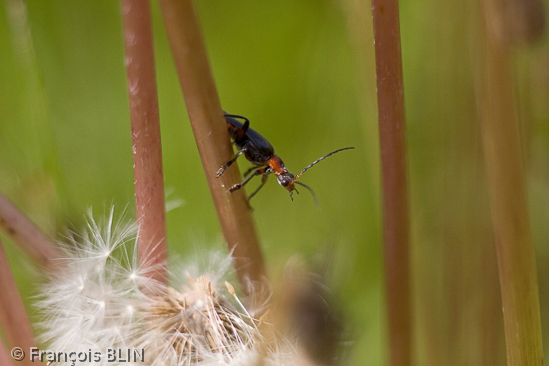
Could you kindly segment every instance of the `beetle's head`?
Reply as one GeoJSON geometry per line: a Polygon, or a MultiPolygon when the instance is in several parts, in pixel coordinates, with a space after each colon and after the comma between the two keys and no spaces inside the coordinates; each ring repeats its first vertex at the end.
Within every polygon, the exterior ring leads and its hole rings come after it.
{"type": "Polygon", "coordinates": [[[288,171],[285,172],[277,176],[278,183],[290,192],[290,197],[291,195],[293,190],[294,190],[298,191],[295,189],[295,184],[294,175],[288,171]]]}

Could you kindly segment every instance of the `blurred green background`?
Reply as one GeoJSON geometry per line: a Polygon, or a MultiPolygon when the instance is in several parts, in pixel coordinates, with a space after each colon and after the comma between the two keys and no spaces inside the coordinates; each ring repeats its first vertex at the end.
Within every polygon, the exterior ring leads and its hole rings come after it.
{"type": "MultiPolygon", "coordinates": [[[[329,258],[334,272],[331,284],[344,310],[352,341],[345,351],[349,365],[383,365],[386,359],[379,183],[379,163],[375,77],[370,2],[320,0],[242,1],[198,0],[196,4],[221,102],[225,110],[248,117],[253,127],[268,139],[294,174],[319,157],[340,147],[355,146],[356,150],[336,155],[309,170],[302,180],[314,188],[323,207],[319,212],[307,191],[291,200],[273,178],[251,202],[271,277],[276,281],[286,261],[296,254],[323,263],[329,258]]],[[[407,116],[412,246],[412,270],[415,361],[422,365],[456,365],[505,364],[499,288],[478,124],[477,77],[481,50],[479,5],[474,1],[457,2],[417,1],[400,3],[407,116]]],[[[52,236],[66,227],[79,228],[89,207],[98,215],[112,205],[134,213],[131,141],[120,3],[112,0],[80,1],[36,1],[4,0],[0,15],[0,188],[52,236]]],[[[191,130],[157,3],[152,2],[165,180],[170,200],[182,199],[185,204],[167,213],[170,252],[184,257],[204,247],[222,247],[220,229],[191,130]]],[[[543,328],[549,338],[549,82],[549,45],[546,37],[532,48],[521,47],[516,59],[522,135],[538,267],[543,328]]],[[[34,294],[39,275],[13,245],[5,245],[24,297],[34,294]]],[[[238,163],[243,171],[250,165],[243,159],[238,163]]]]}

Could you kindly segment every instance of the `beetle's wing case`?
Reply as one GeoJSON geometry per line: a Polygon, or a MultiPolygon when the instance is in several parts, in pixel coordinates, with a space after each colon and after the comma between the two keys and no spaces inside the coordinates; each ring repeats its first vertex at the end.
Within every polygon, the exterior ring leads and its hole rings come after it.
{"type": "Polygon", "coordinates": [[[252,163],[259,165],[267,165],[265,164],[274,154],[274,147],[259,133],[251,128],[247,129],[245,137],[242,141],[237,141],[239,133],[242,129],[244,124],[235,118],[225,116],[225,119],[228,125],[228,130],[232,140],[234,141],[238,149],[240,149],[245,145],[249,146],[244,156],[252,163]]]}
{"type": "Polygon", "coordinates": [[[269,141],[256,131],[248,127],[247,133],[246,133],[250,141],[251,145],[256,148],[258,153],[262,154],[265,158],[270,159],[274,154],[274,148],[269,141]]]}
{"type": "Polygon", "coordinates": [[[235,140],[237,136],[239,131],[242,130],[243,124],[244,123],[242,123],[236,119],[231,117],[225,117],[225,119],[228,125],[228,129],[231,139],[235,140]]]}

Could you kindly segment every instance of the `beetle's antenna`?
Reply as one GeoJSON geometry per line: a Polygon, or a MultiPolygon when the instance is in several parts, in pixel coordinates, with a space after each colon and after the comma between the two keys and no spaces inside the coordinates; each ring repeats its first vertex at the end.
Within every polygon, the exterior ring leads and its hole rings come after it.
{"type": "Polygon", "coordinates": [[[294,180],[294,183],[297,184],[298,184],[304,187],[310,191],[314,199],[316,205],[319,210],[321,209],[320,204],[316,195],[312,188],[300,182],[298,182],[294,180]]]}
{"type": "Polygon", "coordinates": [[[324,159],[334,154],[344,150],[354,149],[354,147],[345,147],[347,148],[342,148],[329,153],[322,157],[318,159],[306,167],[299,173],[295,176],[294,181],[296,183],[295,181],[306,171],[310,168],[324,159]]]}

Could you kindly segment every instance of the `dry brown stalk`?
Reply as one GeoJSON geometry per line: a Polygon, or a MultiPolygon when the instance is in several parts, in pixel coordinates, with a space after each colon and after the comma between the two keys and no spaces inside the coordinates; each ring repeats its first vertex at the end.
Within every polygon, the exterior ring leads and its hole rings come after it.
{"type": "Polygon", "coordinates": [[[37,263],[43,267],[48,268],[54,259],[59,258],[60,253],[52,239],[49,237],[39,228],[11,201],[0,192],[0,226],[4,231],[14,242],[20,246],[25,253],[37,263]]]}
{"type": "Polygon", "coordinates": [[[122,0],[125,35],[126,54],[133,149],[134,169],[137,214],[139,229],[139,249],[140,263],[148,265],[159,265],[151,275],[154,279],[167,283],[167,251],[164,192],[160,127],[151,23],[150,9],[148,0],[122,0]]]}
{"type": "MultiPolygon", "coordinates": [[[[31,324],[26,312],[25,308],[9,265],[1,240],[0,241],[0,287],[2,294],[0,297],[0,322],[10,348],[19,347],[27,354],[31,347],[36,347],[31,324]]],[[[29,360],[28,353],[19,363],[25,366],[31,366],[35,364],[29,360]]],[[[3,358],[1,349],[0,351],[0,360],[3,358]]],[[[2,361],[2,365],[9,364],[2,361]]]]}
{"type": "Polygon", "coordinates": [[[201,34],[191,0],[160,0],[163,16],[192,127],[208,183],[226,241],[233,252],[236,271],[243,291],[251,293],[250,283],[260,284],[266,282],[266,273],[257,235],[251,213],[242,190],[229,194],[226,189],[241,179],[235,164],[220,177],[216,179],[216,173],[221,166],[231,159],[233,153],[222,111],[201,34]]]}
{"type": "Polygon", "coordinates": [[[543,351],[535,254],[529,219],[525,178],[521,152],[515,98],[513,51],[511,43],[501,39],[497,31],[500,20],[497,10],[501,2],[497,0],[481,0],[485,25],[484,44],[485,54],[483,59],[479,102],[482,140],[486,165],[492,217],[496,246],[501,290],[508,365],[543,365],[543,351]]]}
{"type": "Polygon", "coordinates": [[[10,355],[10,354],[3,343],[4,342],[0,342],[0,363],[1,365],[10,366],[14,366],[13,361],[13,360],[10,355]]]}
{"type": "Polygon", "coordinates": [[[379,123],[382,178],[382,200],[385,274],[385,287],[387,303],[390,366],[405,366],[411,363],[411,320],[409,278],[409,229],[406,163],[406,134],[403,79],[398,2],[394,0],[372,0],[372,7],[374,30],[379,123]]]}

